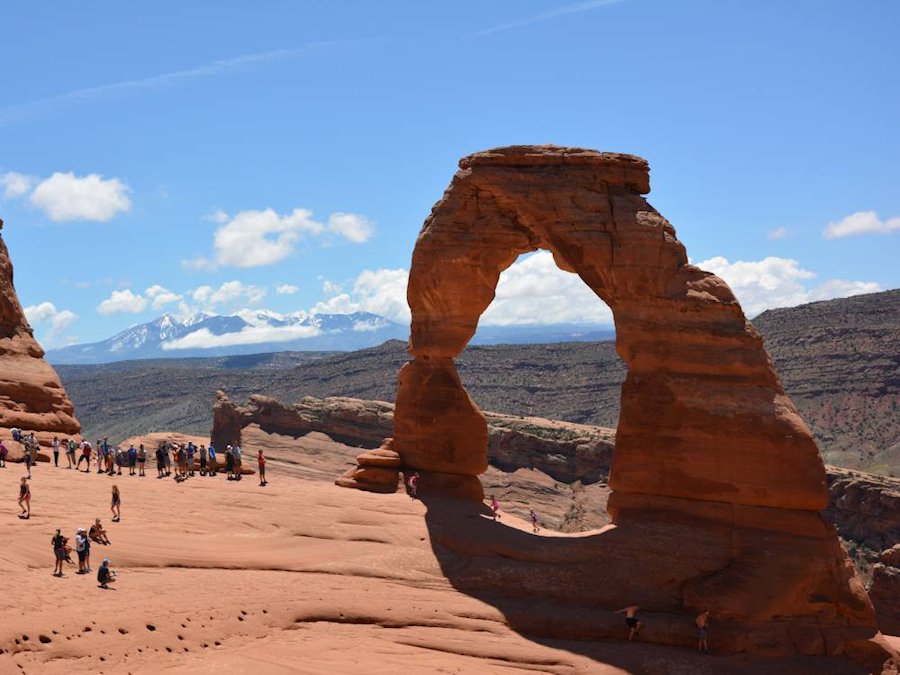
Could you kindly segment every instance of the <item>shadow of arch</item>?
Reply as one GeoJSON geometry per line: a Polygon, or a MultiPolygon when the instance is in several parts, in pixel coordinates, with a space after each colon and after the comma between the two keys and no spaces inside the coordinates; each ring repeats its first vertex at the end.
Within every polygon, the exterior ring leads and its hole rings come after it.
{"type": "Polygon", "coordinates": [[[477,153],[461,160],[459,172],[424,224],[414,250],[408,289],[412,318],[409,352],[415,357],[399,371],[393,445],[405,467],[421,471],[420,491],[429,496],[428,523],[433,545],[450,581],[460,589],[492,600],[519,630],[531,634],[595,637],[606,633],[585,627],[607,626],[613,609],[634,602],[669,620],[673,627],[646,634],[650,640],[681,643],[686,615],[709,608],[717,619],[719,648],[777,653],[837,653],[847,641],[871,636],[875,632],[872,608],[835,536],[817,512],[827,505],[824,469],[812,436],[781,387],[762,342],[724,281],[691,265],[671,225],[641,197],[650,190],[647,162],[634,156],[551,146],[516,146],[477,153]],[[483,495],[477,476],[487,468],[486,420],[460,382],[453,359],[464,349],[494,295],[500,273],[524,252],[548,249],[561,269],[576,273],[613,310],[617,351],[629,368],[622,390],[617,445],[610,477],[613,528],[546,547],[546,539],[514,531],[484,530],[477,513],[483,495]]]}

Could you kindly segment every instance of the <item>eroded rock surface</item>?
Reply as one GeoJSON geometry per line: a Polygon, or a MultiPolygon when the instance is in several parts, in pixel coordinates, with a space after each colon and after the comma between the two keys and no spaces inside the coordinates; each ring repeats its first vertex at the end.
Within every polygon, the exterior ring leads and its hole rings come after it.
{"type": "Polygon", "coordinates": [[[55,371],[44,359],[44,351],[34,338],[13,286],[13,268],[5,242],[0,235],[0,428],[10,429],[15,427],[35,432],[42,445],[48,445],[53,435],[68,436],[80,434],[80,426],[74,415],[74,409],[55,371]]]}
{"type": "MultiPolygon", "coordinates": [[[[832,653],[875,633],[874,611],[834,531],[818,514],[827,504],[825,469],[812,435],[781,386],[759,335],[747,321],[730,288],[720,279],[691,265],[673,227],[641,197],[649,190],[649,166],[639,157],[554,146],[515,146],[478,153],[460,160],[460,169],[421,229],[413,255],[408,288],[412,319],[409,350],[415,359],[400,370],[393,444],[404,465],[442,486],[460,485],[460,497],[477,499],[470,482],[487,467],[487,421],[460,383],[453,359],[462,352],[495,294],[500,273],[524,253],[547,248],[561,268],[576,273],[614,311],[618,352],[629,369],[622,391],[609,506],[616,527],[598,534],[579,560],[542,566],[539,577],[526,573],[528,554],[516,555],[513,541],[487,575],[475,565],[447,564],[451,582],[469,592],[533,597],[570,606],[574,617],[580,606],[614,607],[634,602],[662,611],[691,614],[707,608],[730,627],[719,636],[721,648],[779,653],[832,653]]],[[[477,555],[455,529],[434,524],[432,539],[461,555],[477,555]]],[[[552,629],[535,612],[530,630],[538,634],[552,629]]],[[[574,621],[551,630],[577,631],[574,621]]]]}

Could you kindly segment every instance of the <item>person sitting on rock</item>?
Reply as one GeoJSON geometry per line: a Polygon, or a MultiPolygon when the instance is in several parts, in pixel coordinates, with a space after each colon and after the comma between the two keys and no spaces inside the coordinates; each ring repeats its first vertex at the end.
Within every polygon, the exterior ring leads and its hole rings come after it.
{"type": "Polygon", "coordinates": [[[110,545],[111,543],[107,536],[105,529],[102,527],[100,518],[98,517],[95,522],[91,527],[89,533],[89,538],[97,543],[105,545],[110,545]]]}
{"type": "Polygon", "coordinates": [[[632,641],[635,636],[639,633],[642,627],[642,622],[637,619],[636,615],[640,608],[638,605],[631,605],[619,610],[615,612],[616,614],[625,613],[625,621],[629,630],[628,635],[628,641],[632,641]]]}
{"type": "Polygon", "coordinates": [[[110,561],[108,558],[104,558],[101,566],[98,570],[97,579],[100,588],[108,589],[108,584],[114,583],[116,579],[116,575],[114,571],[109,568],[110,561]]]}

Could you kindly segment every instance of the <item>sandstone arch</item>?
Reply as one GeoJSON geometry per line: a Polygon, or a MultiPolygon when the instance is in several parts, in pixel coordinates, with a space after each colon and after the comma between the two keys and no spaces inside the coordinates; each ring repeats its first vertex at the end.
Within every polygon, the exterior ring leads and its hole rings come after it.
{"type": "MultiPolygon", "coordinates": [[[[413,318],[409,350],[414,359],[400,370],[392,443],[404,466],[422,471],[422,487],[472,498],[482,497],[477,477],[487,467],[485,419],[460,383],[453,360],[473,336],[480,315],[492,301],[499,274],[521,254],[538,249],[549,249],[560,268],[577,273],[614,311],[618,351],[627,366],[610,486],[615,490],[609,506],[616,530],[599,534],[601,542],[581,564],[616,580],[613,590],[557,576],[553,568],[535,593],[557,601],[605,606],[637,600],[669,613],[708,608],[729,622],[718,643],[724,648],[816,653],[840,651],[846,641],[874,634],[873,611],[833,532],[817,513],[827,505],[824,468],[811,434],[783,390],[761,341],[724,281],[691,265],[671,225],[642,198],[649,190],[649,165],[639,157],[552,146],[514,146],[477,153],[461,160],[460,169],[426,221],[416,243],[407,291],[413,318]]],[[[487,581],[473,577],[460,584],[472,589],[487,581]]]]}

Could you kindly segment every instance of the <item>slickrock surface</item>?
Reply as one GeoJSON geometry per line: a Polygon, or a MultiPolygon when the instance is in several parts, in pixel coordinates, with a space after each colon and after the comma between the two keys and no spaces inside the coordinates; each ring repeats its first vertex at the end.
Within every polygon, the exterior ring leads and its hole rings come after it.
{"type": "Polygon", "coordinates": [[[73,407],[55,371],[44,359],[44,351],[34,339],[13,285],[13,266],[4,240],[0,234],[0,427],[8,429],[15,427],[34,432],[43,446],[49,445],[53,435],[72,435],[80,433],[80,426],[74,415],[73,407]]]}
{"type": "MultiPolygon", "coordinates": [[[[689,616],[646,608],[644,636],[665,634],[680,647],[624,642],[625,623],[606,606],[579,613],[580,635],[600,637],[596,642],[533,637],[540,621],[559,617],[559,606],[536,599],[531,590],[541,587],[539,559],[580,576],[579,558],[592,548],[592,534],[571,538],[548,532],[533,535],[528,524],[506,512],[496,524],[470,507],[464,511],[413,501],[401,494],[379,495],[341,488],[295,476],[290,465],[272,461],[269,487],[259,489],[253,479],[227,483],[224,477],[193,479],[183,483],[153,478],[112,478],[42,466],[33,482],[33,516],[28,522],[16,519],[9,508],[0,522],[4,567],[11,572],[0,599],[0,672],[42,673],[398,673],[552,673],[562,675],[630,673],[645,674],[688,672],[700,675],[768,673],[772,675],[862,675],[867,669],[839,657],[794,657],[771,659],[758,656],[696,653],[689,616]],[[91,547],[94,569],[106,555],[119,575],[112,591],[98,589],[94,575],[79,576],[67,565],[65,578],[53,579],[50,537],[58,526],[71,536],[98,515],[104,518],[113,545],[91,547]],[[509,550],[521,593],[503,597],[466,592],[456,587],[457,576],[467,568],[487,575],[509,550]],[[432,539],[435,527],[452,532],[459,526],[473,554],[450,553],[432,539]],[[115,481],[123,492],[122,523],[108,522],[109,490],[115,481]]],[[[14,495],[21,469],[0,469],[0,494],[14,495]]],[[[712,650],[730,628],[725,620],[710,636],[712,650]]]]}
{"type": "MultiPolygon", "coordinates": [[[[610,484],[609,510],[617,529],[597,534],[578,554],[579,575],[591,579],[602,572],[609,585],[585,587],[546,559],[539,560],[542,575],[529,591],[549,604],[559,603],[572,616],[595,607],[634,602],[672,612],[708,609],[727,618],[731,627],[722,643],[729,649],[813,654],[829,653],[876,632],[873,608],[834,532],[818,514],[827,504],[825,470],[812,435],[782,388],[760,339],[724,281],[691,265],[673,227],[640,196],[650,190],[647,162],[637,157],[553,146],[516,146],[483,152],[461,159],[459,172],[424,224],[414,249],[407,296],[413,314],[409,350],[414,359],[399,372],[393,439],[405,467],[421,471],[424,486],[475,499],[482,488],[475,477],[487,469],[487,421],[461,383],[454,362],[474,333],[480,316],[493,299],[499,276],[520,254],[543,248],[551,251],[559,267],[578,274],[614,311],[618,352],[627,365],[610,484]]],[[[453,582],[475,593],[502,593],[525,585],[513,561],[490,571],[467,567],[453,582]]],[[[452,553],[473,553],[465,538],[437,527],[433,535],[452,553]]],[[[552,636],[578,629],[569,622],[542,624],[537,631],[552,636]]],[[[496,542],[499,551],[512,542],[496,542]]]]}

